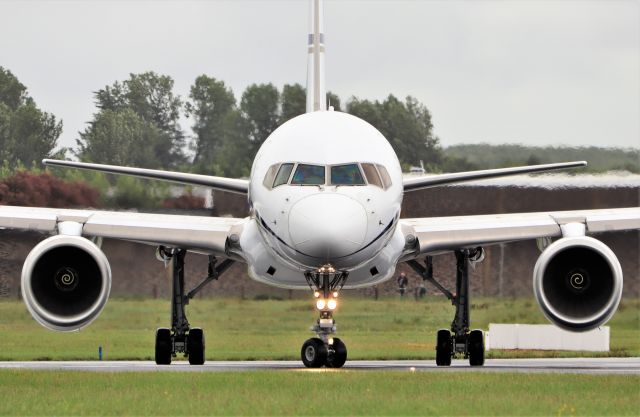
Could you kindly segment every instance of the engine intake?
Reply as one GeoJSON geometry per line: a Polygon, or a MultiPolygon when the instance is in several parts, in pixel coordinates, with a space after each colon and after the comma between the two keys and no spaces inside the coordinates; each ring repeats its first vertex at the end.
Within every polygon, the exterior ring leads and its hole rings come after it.
{"type": "Polygon", "coordinates": [[[622,269],[616,256],[604,243],[590,237],[581,236],[563,238],[549,245],[537,260],[534,270],[533,281],[534,293],[542,311],[551,322],[565,329],[573,331],[586,331],[597,327],[607,322],[616,311],[621,298],[623,283],[622,269]]]}
{"type": "Polygon", "coordinates": [[[89,324],[100,314],[109,296],[111,284],[111,273],[109,263],[102,251],[91,241],[78,236],[57,235],[46,239],[34,247],[27,257],[23,267],[21,281],[23,298],[31,315],[41,324],[50,329],[60,331],[70,331],[77,330],[89,324]]]}

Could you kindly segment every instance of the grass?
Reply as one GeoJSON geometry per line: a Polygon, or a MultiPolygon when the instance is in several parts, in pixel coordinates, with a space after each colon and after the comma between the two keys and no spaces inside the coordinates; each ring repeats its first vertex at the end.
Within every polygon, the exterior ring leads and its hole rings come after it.
{"type": "Polygon", "coordinates": [[[638,415],[640,376],[606,376],[542,374],[448,373],[385,371],[277,371],[198,373],[118,373],[14,371],[2,370],[0,374],[0,415],[292,415],[545,415],[564,416],[587,415],[638,415]]]}
{"type": "MultiPolygon", "coordinates": [[[[98,346],[103,346],[105,359],[152,359],[155,327],[167,326],[169,319],[169,300],[127,300],[111,299],[103,313],[93,324],[79,332],[64,334],[45,330],[32,319],[21,301],[0,301],[0,360],[80,360],[97,359],[98,346]]],[[[229,299],[195,299],[188,307],[188,315],[192,325],[204,328],[207,340],[207,360],[238,360],[299,359],[299,350],[304,340],[312,335],[309,329],[317,317],[311,300],[278,301],[274,300],[261,301],[229,299]]],[[[418,303],[412,300],[385,299],[377,301],[348,297],[348,292],[344,292],[336,317],[339,333],[348,346],[350,359],[434,359],[435,330],[449,326],[455,309],[445,300],[439,297],[418,303]]],[[[628,356],[640,356],[640,300],[625,299],[610,324],[611,328],[611,352],[604,353],[537,351],[489,351],[487,357],[628,356]]],[[[533,299],[502,300],[476,298],[472,307],[472,326],[486,329],[489,323],[547,323],[533,299]]]]}

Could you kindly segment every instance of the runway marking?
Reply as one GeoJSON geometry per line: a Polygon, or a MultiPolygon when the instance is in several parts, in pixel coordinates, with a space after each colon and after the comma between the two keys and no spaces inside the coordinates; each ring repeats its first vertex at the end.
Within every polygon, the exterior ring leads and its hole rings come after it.
{"type": "Polygon", "coordinates": [[[551,358],[549,359],[488,359],[483,367],[470,367],[467,360],[454,360],[451,367],[436,367],[435,361],[409,360],[365,361],[348,361],[342,369],[307,369],[298,361],[209,361],[201,366],[192,366],[184,361],[177,361],[170,365],[157,365],[151,361],[9,361],[0,362],[0,369],[89,371],[90,372],[218,372],[231,371],[235,372],[265,370],[300,371],[327,371],[334,372],[347,371],[390,370],[420,372],[505,372],[528,373],[563,373],[586,374],[621,374],[640,375],[640,358],[551,358]]]}

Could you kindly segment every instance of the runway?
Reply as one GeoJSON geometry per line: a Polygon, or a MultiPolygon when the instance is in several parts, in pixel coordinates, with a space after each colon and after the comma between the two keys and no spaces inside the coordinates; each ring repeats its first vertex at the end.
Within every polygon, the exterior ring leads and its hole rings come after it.
{"type": "Polygon", "coordinates": [[[177,361],[169,366],[159,366],[151,361],[40,361],[28,362],[10,361],[0,362],[0,369],[86,371],[84,372],[232,372],[276,370],[285,371],[318,372],[337,372],[383,370],[421,372],[487,372],[548,373],[599,374],[619,374],[640,375],[640,358],[553,358],[551,359],[488,359],[483,367],[470,367],[466,360],[454,360],[451,367],[436,367],[435,361],[409,360],[365,361],[348,361],[342,369],[307,369],[298,361],[209,361],[203,366],[190,366],[187,362],[177,361]]]}

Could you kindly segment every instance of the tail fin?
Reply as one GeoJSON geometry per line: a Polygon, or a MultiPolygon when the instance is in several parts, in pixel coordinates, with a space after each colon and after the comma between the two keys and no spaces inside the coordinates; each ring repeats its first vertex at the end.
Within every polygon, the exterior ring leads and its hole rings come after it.
{"type": "Polygon", "coordinates": [[[310,33],[308,36],[308,57],[307,80],[307,95],[306,112],[323,111],[327,109],[326,102],[324,58],[325,47],[324,44],[323,21],[323,7],[322,0],[310,0],[310,33]]]}

